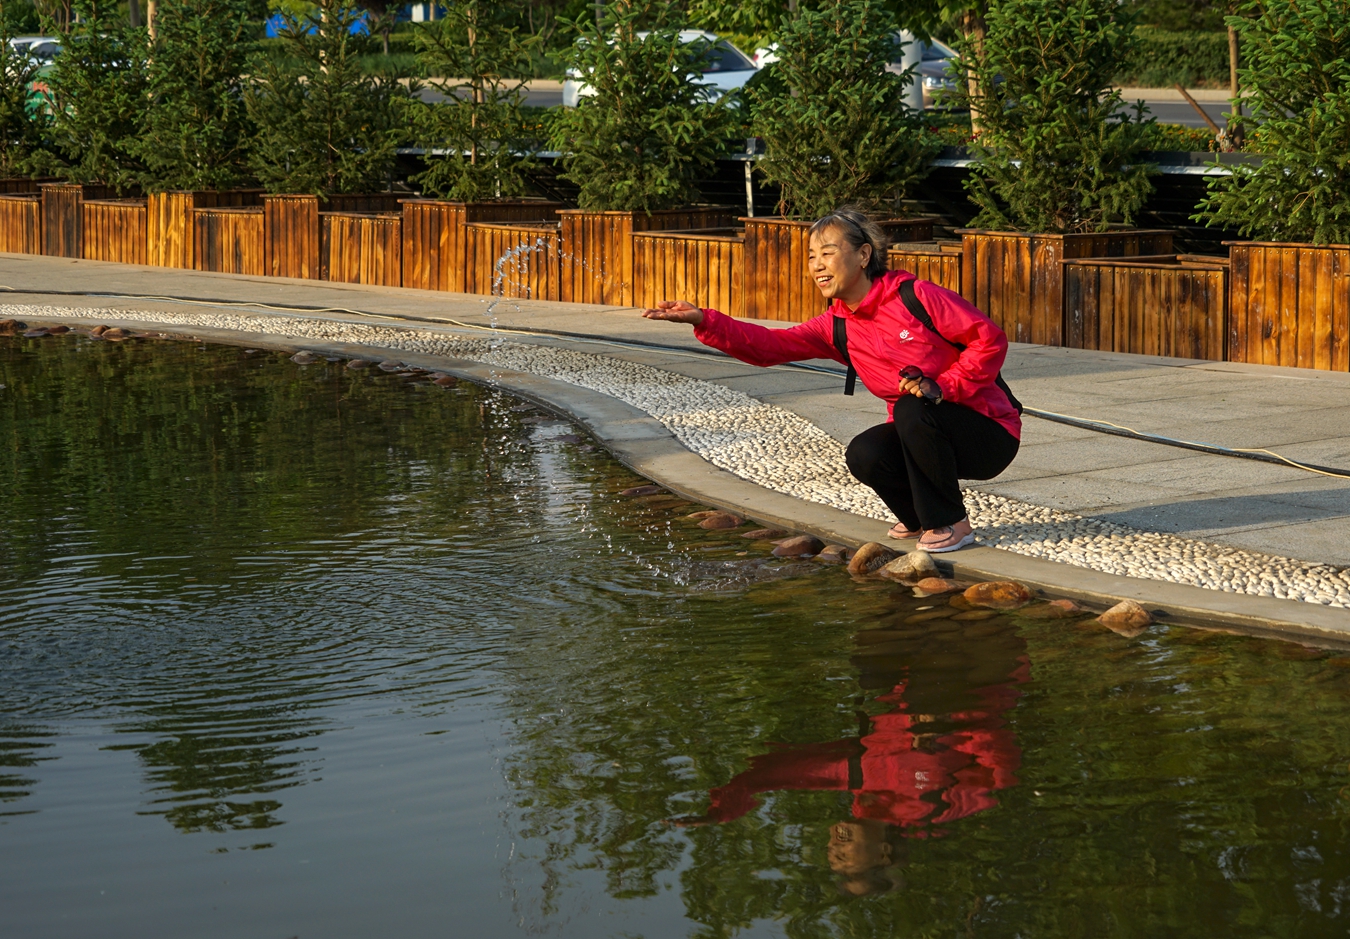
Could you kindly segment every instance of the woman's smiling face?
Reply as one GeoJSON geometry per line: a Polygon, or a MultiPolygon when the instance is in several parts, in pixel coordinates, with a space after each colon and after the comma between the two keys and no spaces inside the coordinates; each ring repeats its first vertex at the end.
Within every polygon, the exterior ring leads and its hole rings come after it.
{"type": "Polygon", "coordinates": [[[864,272],[871,258],[871,245],[853,248],[838,226],[831,226],[811,236],[808,253],[808,272],[826,300],[840,299],[851,306],[862,300],[870,288],[871,282],[864,272]]]}

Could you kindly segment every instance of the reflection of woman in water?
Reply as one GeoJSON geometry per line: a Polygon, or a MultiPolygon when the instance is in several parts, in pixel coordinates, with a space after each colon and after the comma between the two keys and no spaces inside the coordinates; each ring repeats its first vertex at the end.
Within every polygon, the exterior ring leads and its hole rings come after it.
{"type": "Polygon", "coordinates": [[[905,701],[906,681],[876,700],[892,705],[892,711],[870,719],[870,731],[859,738],[822,743],[776,746],[771,752],[751,758],[749,768],[724,785],[710,791],[710,804],[703,816],[681,819],[681,824],[722,823],[741,817],[757,806],[761,792],[784,790],[839,790],[853,793],[853,817],[900,826],[908,837],[940,836],[942,825],[997,805],[993,792],[1014,785],[1021,752],[1003,716],[1021,693],[1015,686],[1028,678],[1025,658],[1007,682],[973,690],[978,707],[945,715],[911,713],[905,701]],[[945,730],[925,732],[925,725],[946,726],[945,730]]]}
{"type": "Polygon", "coordinates": [[[710,792],[707,812],[674,820],[679,826],[729,822],[754,810],[762,793],[785,790],[838,790],[852,793],[851,819],[832,825],[827,852],[831,869],[840,877],[840,891],[855,896],[898,888],[909,839],[943,836],[944,825],[996,806],[995,792],[1016,785],[1021,752],[1006,719],[1029,676],[1029,662],[1021,639],[1012,628],[973,640],[959,632],[937,630],[915,638],[865,644],[853,658],[861,687],[886,691],[875,699],[890,706],[883,715],[860,717],[862,724],[857,738],[805,744],[773,745],[771,751],[751,758],[749,768],[710,792]]]}

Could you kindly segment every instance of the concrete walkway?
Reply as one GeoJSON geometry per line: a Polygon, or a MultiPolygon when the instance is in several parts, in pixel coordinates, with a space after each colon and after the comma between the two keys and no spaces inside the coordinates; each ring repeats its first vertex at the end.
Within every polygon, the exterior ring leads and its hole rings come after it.
{"type": "MultiPolygon", "coordinates": [[[[531,301],[511,301],[419,291],[209,274],[18,255],[0,255],[0,283],[13,303],[143,310],[211,309],[218,301],[345,309],[342,318],[436,322],[537,331],[554,335],[514,338],[606,354],[723,385],[799,415],[841,441],[884,418],[884,405],[861,389],[852,399],[841,395],[841,377],[787,368],[759,370],[709,352],[694,341],[688,327],[642,320],[633,310],[531,301]],[[599,345],[585,339],[662,345],[661,350],[599,345]],[[194,308],[152,297],[198,298],[206,305],[194,308]],[[129,298],[64,295],[68,292],[133,295],[129,298]]],[[[1350,482],[1294,469],[1114,437],[1027,417],[1020,457],[999,480],[978,483],[979,490],[1151,531],[1169,532],[1253,551],[1342,566],[1350,563],[1350,482]]],[[[1172,359],[1117,355],[1018,345],[1012,351],[1004,374],[1027,406],[1233,448],[1271,448],[1294,460],[1350,467],[1350,375],[1172,359]]],[[[1312,611],[1286,611],[1294,619],[1346,612],[1275,600],[1284,607],[1312,607],[1312,611]]]]}

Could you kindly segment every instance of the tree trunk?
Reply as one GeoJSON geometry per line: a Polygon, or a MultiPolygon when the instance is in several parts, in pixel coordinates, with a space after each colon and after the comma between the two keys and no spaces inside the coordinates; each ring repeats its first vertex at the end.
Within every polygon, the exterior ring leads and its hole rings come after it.
{"type": "Polygon", "coordinates": [[[157,12],[158,0],[146,0],[146,24],[151,42],[155,42],[157,38],[157,31],[155,21],[157,12]]]}
{"type": "MultiPolygon", "coordinates": [[[[982,12],[978,9],[969,9],[961,15],[961,29],[969,47],[977,58],[983,57],[987,28],[982,12]]],[[[970,115],[972,139],[977,138],[981,132],[980,110],[978,104],[981,89],[975,72],[967,66],[967,88],[970,99],[970,115]]]]}
{"type": "Polygon", "coordinates": [[[142,25],[138,0],[128,0],[129,24],[132,29],[137,29],[142,25]]]}
{"type": "Polygon", "coordinates": [[[1238,76],[1239,52],[1239,39],[1237,30],[1231,25],[1227,27],[1228,35],[1230,84],[1230,100],[1233,116],[1229,119],[1228,136],[1235,149],[1241,149],[1245,141],[1244,123],[1241,119],[1243,111],[1238,76]]]}

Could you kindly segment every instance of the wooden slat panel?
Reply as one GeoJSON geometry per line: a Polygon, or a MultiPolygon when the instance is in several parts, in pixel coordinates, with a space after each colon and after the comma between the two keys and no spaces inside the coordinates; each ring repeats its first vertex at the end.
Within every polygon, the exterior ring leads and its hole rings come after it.
{"type": "Polygon", "coordinates": [[[82,203],[82,258],[132,264],[147,264],[147,203],[143,198],[122,200],[87,200],[82,203]]]}
{"type": "Polygon", "coordinates": [[[13,253],[38,254],[42,253],[42,205],[41,196],[37,194],[0,196],[0,251],[13,253]]]}
{"type": "Polygon", "coordinates": [[[560,283],[559,256],[560,233],[558,224],[549,222],[519,222],[515,223],[470,223],[465,229],[473,262],[469,277],[469,291],[477,294],[520,299],[558,300],[560,283]]]}
{"type": "Polygon", "coordinates": [[[263,276],[266,269],[266,254],[264,244],[264,211],[262,207],[222,208],[194,209],[193,214],[194,252],[194,270],[263,276]]]}
{"type": "Polygon", "coordinates": [[[82,215],[81,206],[84,196],[84,187],[77,184],[52,183],[41,185],[43,224],[43,255],[76,258],[80,257],[83,245],[81,231],[82,215]]]}
{"type": "Polygon", "coordinates": [[[398,214],[329,213],[321,212],[320,279],[338,282],[385,286],[402,286],[402,216],[398,214]]]}
{"type": "Polygon", "coordinates": [[[406,198],[401,200],[404,219],[402,239],[403,286],[454,292],[466,292],[472,258],[468,254],[468,242],[465,226],[471,222],[549,222],[555,219],[560,203],[532,200],[471,203],[406,198]]]}
{"type": "Polygon", "coordinates": [[[889,270],[907,270],[920,279],[928,281],[960,294],[963,256],[960,244],[939,245],[931,242],[931,245],[905,244],[894,246],[889,249],[887,258],[889,270]]]}
{"type": "Polygon", "coordinates": [[[318,279],[320,274],[320,248],[319,197],[308,194],[268,194],[263,196],[264,240],[264,265],[267,276],[288,277],[306,279],[318,279]]]}
{"type": "Polygon", "coordinates": [[[1228,266],[1222,263],[1136,263],[1083,259],[1063,263],[1066,321],[1066,344],[1074,348],[1216,360],[1223,360],[1228,326],[1225,321],[1228,266]],[[1097,323],[1095,331],[1087,325],[1097,323]]]}
{"type": "Polygon", "coordinates": [[[736,267],[743,255],[743,238],[735,229],[720,228],[691,232],[669,232],[657,231],[637,232],[632,235],[634,266],[634,305],[648,307],[661,300],[686,300],[704,308],[713,308],[732,315],[740,315],[740,299],[735,288],[736,267]]]}
{"type": "Polygon", "coordinates": [[[1350,246],[1245,242],[1230,245],[1233,275],[1230,296],[1229,354],[1233,360],[1261,364],[1297,366],[1345,371],[1350,368],[1350,356],[1347,352],[1347,310],[1350,306],[1350,246]]]}

